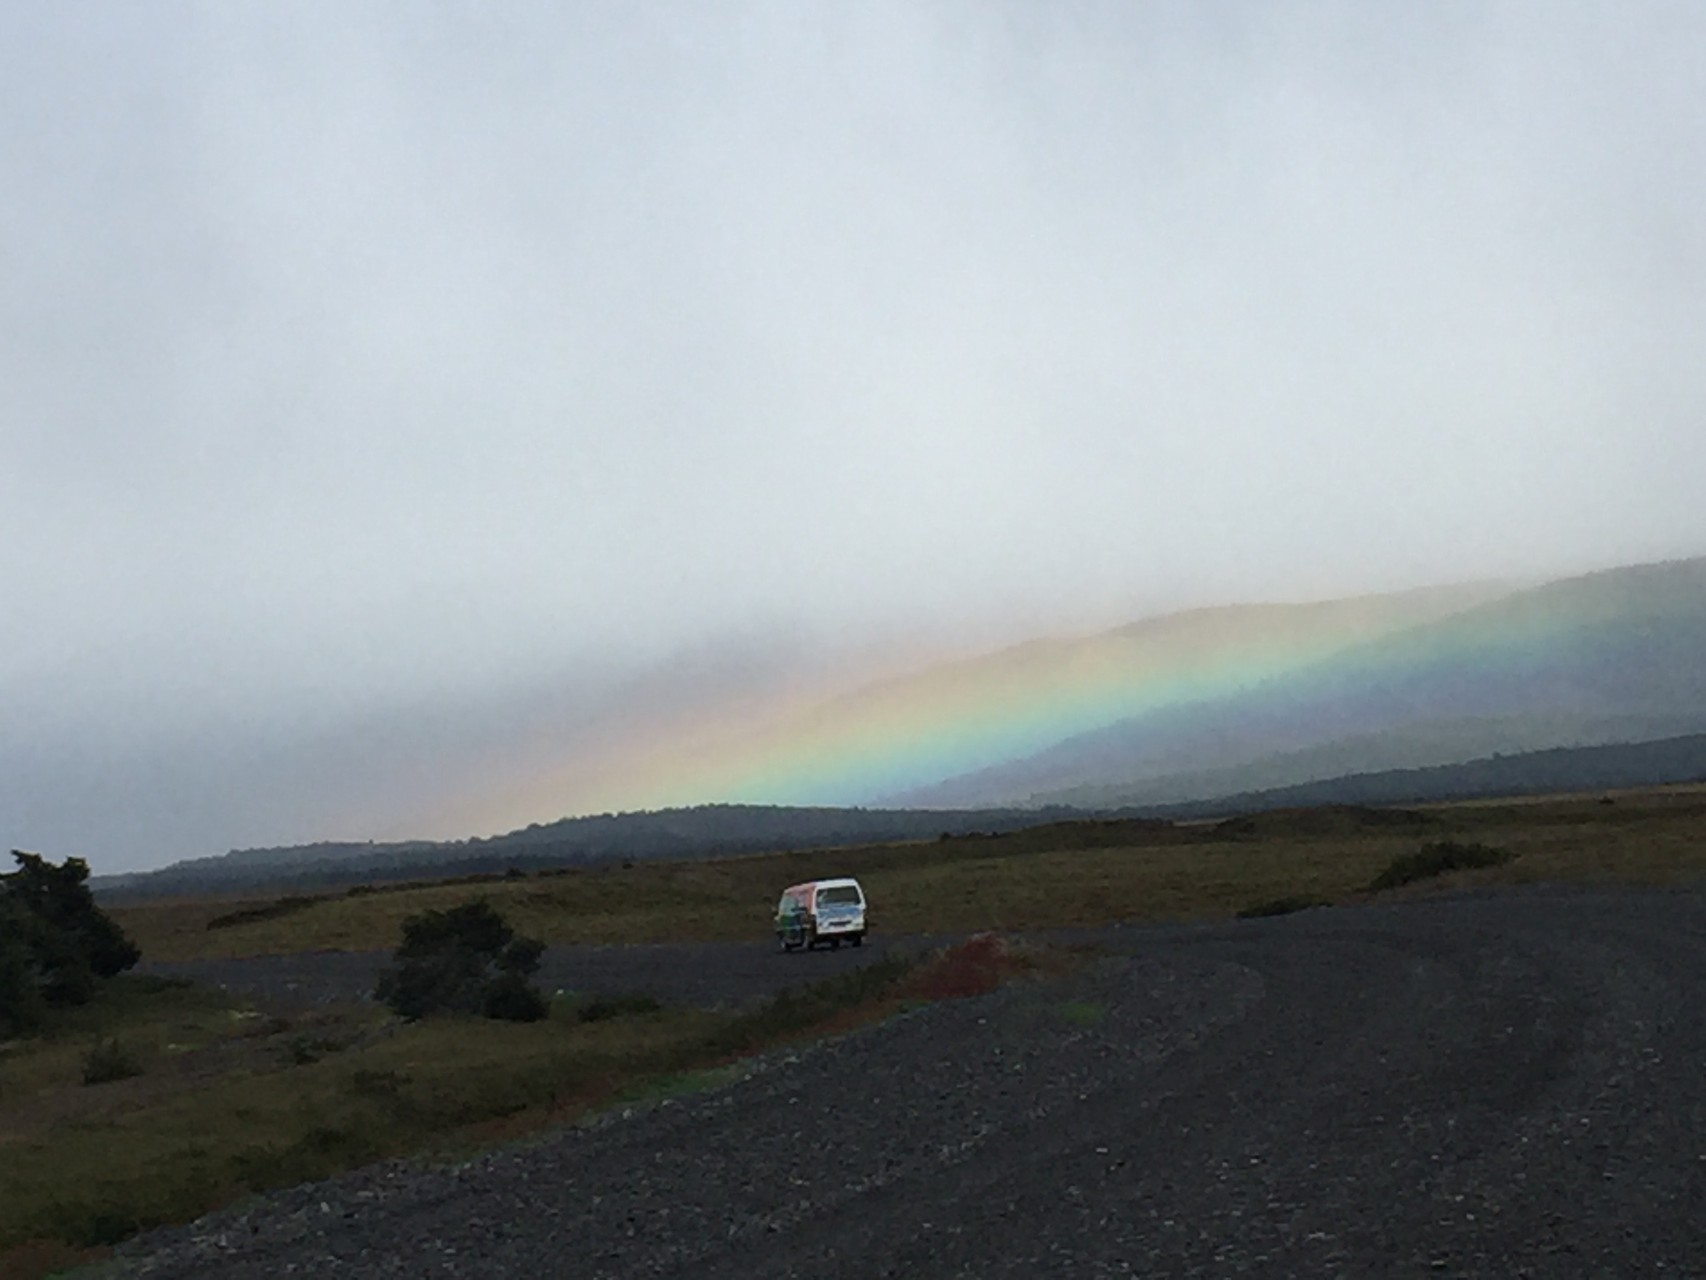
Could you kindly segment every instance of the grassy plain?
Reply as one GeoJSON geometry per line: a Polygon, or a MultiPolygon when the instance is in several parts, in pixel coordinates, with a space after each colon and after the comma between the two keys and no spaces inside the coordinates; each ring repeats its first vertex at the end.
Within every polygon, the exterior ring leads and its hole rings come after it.
{"type": "MultiPolygon", "coordinates": [[[[371,1006],[279,1013],[206,989],[135,976],[117,981],[96,1004],[63,1017],[48,1034],[0,1046],[0,1276],[37,1277],[153,1223],[182,1220],[250,1192],[310,1179],[397,1154],[464,1154],[626,1101],[665,1098],[727,1080],[731,1062],[762,1047],[879,1018],[903,1001],[980,991],[1014,966],[984,939],[920,971],[889,961],[746,1011],[661,1008],[592,1019],[560,1001],[547,1021],[530,1025],[445,1020],[403,1025],[371,1006]],[[96,1047],[115,1050],[139,1071],[98,1085],[82,1082],[96,1047]]],[[[465,883],[328,894],[280,906],[279,897],[141,903],[111,910],[151,960],[395,946],[405,916],[485,896],[521,932],[562,944],[765,938],[774,897],[785,884],[821,875],[858,874],[873,900],[873,927],[894,934],[1025,930],[1135,920],[1228,918],[1261,902],[1356,900],[1391,862],[1439,841],[1485,844],[1512,853],[1511,860],[1394,891],[1403,897],[1441,886],[1571,880],[1658,883],[1706,875],[1706,785],[1600,795],[1423,807],[1401,811],[1320,808],[1169,827],[1135,822],[1074,822],[1003,835],[692,862],[649,863],[465,883]]],[[[1072,1007],[1062,1019],[1091,1020],[1096,1010],[1072,1007]]]]}
{"type": "Polygon", "coordinates": [[[1510,883],[1552,879],[1657,882],[1706,873],[1706,785],[1598,795],[1431,806],[1404,811],[1312,809],[1169,827],[1137,822],[1066,822],[1011,834],[682,862],[647,862],[490,881],[329,894],[282,914],[209,930],[208,921],[277,900],[176,900],[113,908],[112,913],[150,959],[179,960],[394,946],[407,915],[484,896],[522,933],[557,944],[765,938],[775,897],[789,883],[821,876],[857,874],[871,898],[874,928],[896,934],[1011,930],[1232,916],[1250,905],[1291,895],[1339,902],[1361,891],[1394,858],[1437,840],[1487,843],[1517,855],[1508,865],[1454,876],[1450,883],[1510,883]]]}

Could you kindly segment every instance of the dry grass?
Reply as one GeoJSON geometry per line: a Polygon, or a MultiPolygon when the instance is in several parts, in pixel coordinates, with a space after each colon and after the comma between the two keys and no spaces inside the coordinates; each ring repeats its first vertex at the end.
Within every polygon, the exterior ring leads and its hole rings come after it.
{"type": "Polygon", "coordinates": [[[673,1068],[710,1029],[708,1014],[679,1010],[671,1015],[596,1025],[422,1023],[304,1065],[292,1065],[282,1043],[260,1044],[255,1052],[193,1080],[181,1074],[123,1082],[140,1086],[88,1108],[62,1096],[77,1084],[63,1076],[41,1092],[59,1116],[49,1128],[5,1134],[7,1158],[0,1170],[0,1245],[47,1237],[81,1245],[104,1245],[152,1223],[178,1220],[243,1193],[320,1177],[358,1164],[456,1141],[462,1128],[530,1109],[549,1111],[566,1098],[592,1097],[647,1069],[673,1068]]]}
{"type": "Polygon", "coordinates": [[[1015,975],[1050,970],[1051,958],[986,935],[921,960],[896,954],[737,1012],[646,1007],[588,1021],[571,1002],[559,1002],[548,1021],[527,1025],[449,1018],[404,1025],[367,1006],[283,1018],[190,985],[124,980],[43,1037],[9,1044],[0,1062],[0,1276],[32,1278],[99,1255],[103,1248],[148,1226],[187,1219],[246,1194],[318,1178],[393,1155],[458,1158],[599,1112],[715,1087],[738,1076],[740,1059],[774,1046],[812,1040],[879,1020],[910,1002],[982,993],[1015,975]],[[90,1088],[79,1083],[82,1055],[90,1041],[117,1035],[136,1046],[146,1066],[138,1077],[90,1088]]]}
{"type": "Polygon", "coordinates": [[[902,934],[1095,925],[1115,920],[1156,921],[1230,916],[1252,904],[1293,896],[1342,901],[1366,885],[1395,858],[1433,840],[1485,841],[1518,855],[1510,865],[1447,878],[1446,883],[1582,879],[1658,882],[1706,873],[1706,787],[1675,787],[1617,794],[1427,807],[1398,820],[1353,809],[1290,811],[1213,824],[1074,823],[1003,835],[700,861],[586,869],[480,884],[426,886],[376,894],[334,895],[292,913],[209,930],[207,921],[266,903],[219,900],[151,903],[115,908],[112,913],[152,959],[190,959],[394,945],[406,916],[484,895],[521,933],[559,944],[753,939],[767,936],[775,894],[786,884],[820,875],[856,874],[870,893],[874,929],[902,934]]]}
{"type": "Polygon", "coordinates": [[[549,1020],[531,1025],[447,1018],[402,1025],[371,1006],[324,1012],[293,1022],[199,989],[145,982],[123,984],[43,1037],[12,1043],[0,1056],[0,1276],[35,1276],[154,1224],[185,1220],[249,1192],[298,1183],[395,1155],[460,1156],[579,1118],[614,1102],[671,1095],[727,1079],[726,1064],[759,1050],[876,1015],[895,1006],[890,991],[914,962],[896,956],[744,1011],[650,1008],[587,1021],[573,1004],[560,1001],[549,1020]],[[92,1039],[122,1034],[147,1064],[141,1076],[94,1087],[80,1084],[82,1057],[92,1039]]]}

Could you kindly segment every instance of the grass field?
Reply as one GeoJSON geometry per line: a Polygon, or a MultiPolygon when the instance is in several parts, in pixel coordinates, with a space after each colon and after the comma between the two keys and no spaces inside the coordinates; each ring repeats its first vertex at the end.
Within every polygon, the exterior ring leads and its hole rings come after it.
{"type": "MultiPolygon", "coordinates": [[[[663,1098],[725,1082],[742,1054],[881,1017],[904,1001],[975,993],[1019,968],[1048,968],[1047,958],[1020,962],[985,938],[917,970],[889,961],[743,1012],[661,1008],[588,1022],[566,1001],[532,1025],[445,1020],[403,1025],[372,1005],[282,1015],[205,989],[134,976],[116,981],[95,1004],[62,1017],[46,1035],[0,1045],[0,1276],[41,1276],[150,1224],[186,1219],[234,1198],[397,1155],[462,1154],[572,1120],[615,1102],[663,1098]],[[102,1084],[83,1082],[100,1055],[122,1068],[102,1084]]],[[[873,928],[894,934],[1023,930],[1135,920],[1227,918],[1261,904],[1354,901],[1390,865],[1436,843],[1486,845],[1512,858],[1394,890],[1401,897],[1455,885],[1584,880],[1656,883],[1706,875],[1706,786],[1592,796],[1438,806],[1405,811],[1309,809],[1173,827],[1115,822],[1061,824],[1007,835],[680,863],[662,863],[318,897],[309,902],[185,900],[124,906],[111,913],[154,960],[393,946],[405,916],[485,896],[522,932],[556,943],[765,938],[778,890],[814,875],[858,874],[872,899],[873,928]]],[[[1096,1009],[1062,1006],[1062,1019],[1090,1021],[1096,1009]]]]}
{"type": "Polygon", "coordinates": [[[46,1035],[0,1047],[0,1277],[43,1276],[151,1225],[185,1220],[249,1193],[311,1180],[391,1156],[459,1157],[615,1106],[661,1100],[727,1082],[741,1059],[767,1047],[880,1018],[907,999],[931,995],[915,985],[951,961],[893,957],[745,1010],[653,1009],[588,1021],[574,1002],[556,1001],[548,1020],[527,1024],[446,1018],[406,1024],[366,1005],[283,1016],[204,988],[143,977],[119,978],[93,1004],[65,1016],[46,1035]],[[92,1049],[117,1044],[137,1072],[98,1085],[85,1082],[92,1049]]]}
{"type": "Polygon", "coordinates": [[[821,876],[856,874],[868,890],[875,929],[898,934],[1003,930],[1231,916],[1253,904],[1292,895],[1334,901],[1359,893],[1393,859],[1433,840],[1477,841],[1510,850],[1514,862],[1458,878],[1486,884],[1558,879],[1623,879],[1648,883],[1706,871],[1706,786],[1593,796],[1436,806],[1397,812],[1331,809],[1277,812],[1219,823],[1165,827],[1129,822],[1068,823],[1004,835],[687,862],[641,863],[467,884],[327,895],[277,915],[264,913],[277,899],[160,901],[116,908],[111,912],[151,959],[178,960],[395,945],[404,917],[483,895],[522,933],[553,943],[627,943],[765,938],[775,898],[788,883],[821,876]],[[208,921],[247,910],[262,916],[248,923],[209,929],[208,921]]]}

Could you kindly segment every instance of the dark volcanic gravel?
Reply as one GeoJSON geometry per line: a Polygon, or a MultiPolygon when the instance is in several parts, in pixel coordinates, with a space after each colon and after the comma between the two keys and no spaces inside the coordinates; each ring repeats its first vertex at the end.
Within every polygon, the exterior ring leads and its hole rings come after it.
{"type": "Polygon", "coordinates": [[[635,1278],[1041,1276],[1706,1276],[1706,899],[1699,892],[1522,890],[1211,926],[1113,929],[1102,936],[1118,955],[1060,984],[1015,986],[986,998],[934,1006],[808,1051],[758,1062],[746,1078],[716,1092],[601,1122],[449,1170],[384,1165],[141,1238],[123,1249],[117,1275],[236,1279],[285,1275],[635,1278]]]}

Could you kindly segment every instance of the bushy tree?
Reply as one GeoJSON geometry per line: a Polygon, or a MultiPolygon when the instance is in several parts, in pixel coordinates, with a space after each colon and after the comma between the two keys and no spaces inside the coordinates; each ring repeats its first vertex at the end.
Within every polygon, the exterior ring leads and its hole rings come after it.
{"type": "Polygon", "coordinates": [[[401,1016],[413,1020],[436,1014],[467,1014],[530,1022],[544,1017],[547,1003],[529,981],[539,966],[543,943],[516,936],[500,914],[483,899],[444,910],[431,910],[408,918],[403,924],[403,941],[394,954],[394,963],[381,974],[374,996],[401,1016]]]}
{"type": "Polygon", "coordinates": [[[0,1037],[7,1037],[31,1030],[39,1026],[45,1011],[32,950],[28,942],[30,923],[23,911],[6,897],[0,879],[0,1037]]]}
{"type": "Polygon", "coordinates": [[[16,870],[0,876],[0,1027],[15,1032],[37,1025],[45,1008],[85,1003],[94,993],[99,979],[112,977],[137,963],[139,950],[95,903],[87,885],[89,867],[81,858],[69,858],[57,865],[38,855],[14,850],[16,870]]]}

